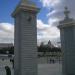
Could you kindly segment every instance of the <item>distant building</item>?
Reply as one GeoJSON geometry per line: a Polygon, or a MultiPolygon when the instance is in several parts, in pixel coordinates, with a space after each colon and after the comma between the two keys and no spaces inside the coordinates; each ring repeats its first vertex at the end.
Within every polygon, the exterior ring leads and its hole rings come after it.
{"type": "Polygon", "coordinates": [[[13,43],[0,43],[0,59],[4,60],[10,58],[8,59],[13,59],[14,57],[14,47],[13,43]]]}
{"type": "Polygon", "coordinates": [[[54,46],[49,39],[47,46],[46,44],[46,46],[51,47],[49,48],[54,48],[54,46]]]}
{"type": "Polygon", "coordinates": [[[0,49],[4,48],[13,47],[13,43],[0,43],[0,49]]]}

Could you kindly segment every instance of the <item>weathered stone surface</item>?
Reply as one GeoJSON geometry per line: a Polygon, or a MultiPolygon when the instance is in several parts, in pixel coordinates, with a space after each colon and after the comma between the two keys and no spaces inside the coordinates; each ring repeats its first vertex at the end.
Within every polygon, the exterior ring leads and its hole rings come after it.
{"type": "Polygon", "coordinates": [[[63,53],[63,66],[62,64],[63,71],[63,75],[75,75],[75,70],[74,72],[75,68],[75,20],[72,19],[68,17],[67,12],[67,9],[65,12],[67,16],[67,17],[64,17],[66,18],[62,21],[61,21],[59,26],[58,27],[60,28],[61,42],[62,49],[63,53]]]}
{"type": "Polygon", "coordinates": [[[30,4],[29,6],[25,5],[19,5],[15,11],[14,11],[13,15],[15,18],[15,42],[14,40],[15,44],[15,50],[14,54],[15,52],[15,56],[14,60],[15,62],[14,65],[15,63],[14,70],[14,74],[17,75],[37,75],[37,34],[36,30],[37,32],[36,25],[36,14],[38,10],[36,7],[30,7],[30,4]]]}

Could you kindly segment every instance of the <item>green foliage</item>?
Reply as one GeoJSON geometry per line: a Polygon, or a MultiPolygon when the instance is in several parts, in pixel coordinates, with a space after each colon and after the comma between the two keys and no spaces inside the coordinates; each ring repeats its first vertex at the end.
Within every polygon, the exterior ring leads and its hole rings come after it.
{"type": "Polygon", "coordinates": [[[38,52],[61,52],[61,49],[57,47],[53,47],[53,48],[43,45],[45,46],[38,46],[38,52]]]}
{"type": "Polygon", "coordinates": [[[14,54],[14,47],[12,46],[13,47],[8,47],[0,49],[0,54],[7,54],[7,50],[8,52],[8,54],[14,54]]]}

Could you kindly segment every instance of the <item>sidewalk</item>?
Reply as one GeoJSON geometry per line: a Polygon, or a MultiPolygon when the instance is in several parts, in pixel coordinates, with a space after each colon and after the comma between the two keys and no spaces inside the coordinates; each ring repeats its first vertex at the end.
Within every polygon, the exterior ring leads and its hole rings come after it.
{"type": "MultiPolygon", "coordinates": [[[[62,68],[61,64],[56,63],[54,64],[39,64],[38,67],[38,75],[62,75],[62,69],[60,68],[62,68]]],[[[4,67],[0,66],[0,75],[6,75],[6,73],[4,67]]],[[[8,65],[11,67],[11,72],[12,70],[11,75],[14,75],[13,72],[14,74],[14,71],[11,66],[12,65],[8,65]]]]}

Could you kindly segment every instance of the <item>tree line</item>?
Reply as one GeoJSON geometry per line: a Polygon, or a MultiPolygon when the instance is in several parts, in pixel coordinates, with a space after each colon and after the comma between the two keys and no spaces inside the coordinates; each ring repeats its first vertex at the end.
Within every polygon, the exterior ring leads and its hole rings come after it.
{"type": "Polygon", "coordinates": [[[41,42],[40,46],[37,46],[38,52],[62,52],[60,47],[56,47],[51,44],[50,39],[48,43],[49,44],[44,45],[44,44],[45,43],[41,42]]]}
{"type": "MultiPolygon", "coordinates": [[[[56,47],[54,47],[52,48],[48,46],[44,45],[39,45],[41,46],[37,46],[37,51],[40,52],[62,52],[61,49],[62,48],[56,47]]],[[[14,46],[10,47],[2,48],[0,50],[0,54],[7,54],[8,51],[8,54],[14,54],[14,46]]]]}
{"type": "Polygon", "coordinates": [[[46,46],[39,46],[37,48],[39,53],[40,52],[61,52],[61,48],[57,47],[53,47],[53,48],[46,46]]]}
{"type": "Polygon", "coordinates": [[[0,50],[0,54],[14,54],[14,46],[10,47],[1,48],[0,50]]]}

